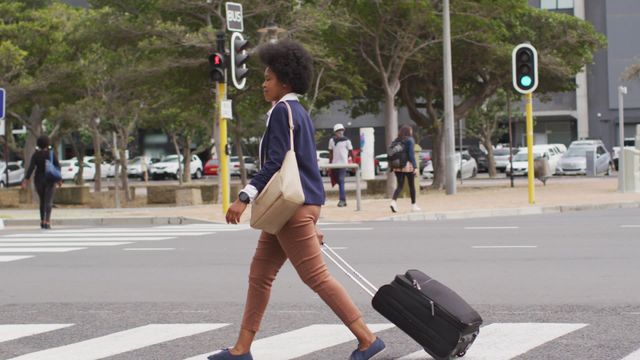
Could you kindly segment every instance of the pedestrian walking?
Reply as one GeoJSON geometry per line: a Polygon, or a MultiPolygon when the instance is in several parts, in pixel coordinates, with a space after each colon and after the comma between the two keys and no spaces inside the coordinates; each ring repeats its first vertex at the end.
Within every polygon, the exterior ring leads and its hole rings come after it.
{"type": "Polygon", "coordinates": [[[265,100],[272,102],[273,106],[267,114],[267,124],[260,146],[261,170],[239,194],[238,198],[230,207],[226,215],[227,223],[237,224],[246,207],[265,187],[273,175],[279,170],[290,147],[289,130],[289,118],[286,101],[292,110],[294,150],[305,200],[288,222],[274,236],[262,230],[249,271],[249,284],[240,333],[234,346],[208,357],[209,360],[253,360],[250,349],[260,325],[269,300],[272,284],[278,272],[286,260],[290,260],[300,277],[334,312],[351,331],[360,343],[351,355],[350,360],[364,360],[369,359],[384,349],[384,343],[371,332],[364,321],[361,313],[342,286],[329,273],[321,252],[321,239],[316,226],[325,197],[323,185],[316,159],[315,129],[308,113],[298,101],[298,94],[306,94],[312,78],[312,58],[300,44],[289,40],[266,44],[258,52],[259,58],[266,66],[262,87],[265,100]]]}
{"type": "MultiPolygon", "coordinates": [[[[37,145],[36,150],[32,156],[30,162],[25,178],[22,183],[22,188],[27,188],[32,175],[35,170],[34,183],[39,198],[40,212],[40,225],[42,229],[51,229],[51,215],[53,204],[53,199],[56,183],[48,180],[45,176],[45,164],[48,159],[58,168],[60,167],[58,160],[50,146],[50,140],[48,136],[42,135],[37,140],[37,145]]],[[[61,186],[62,182],[58,182],[56,185],[61,186]]]]}
{"type": "MultiPolygon", "coordinates": [[[[330,163],[347,165],[349,157],[353,158],[353,147],[351,141],[346,137],[344,135],[345,127],[339,123],[333,127],[334,136],[330,138],[328,146],[330,163]]],[[[345,189],[345,180],[347,169],[345,168],[341,168],[339,169],[332,169],[336,175],[336,181],[339,187],[339,201],[337,205],[339,207],[347,207],[345,189]]]]}
{"type": "Polygon", "coordinates": [[[407,180],[411,197],[412,211],[419,211],[421,210],[416,203],[415,177],[418,172],[414,151],[415,144],[412,127],[408,125],[403,125],[399,130],[398,136],[392,144],[392,148],[396,144],[402,149],[398,152],[397,156],[399,160],[393,170],[397,180],[397,187],[394,192],[390,206],[393,212],[397,212],[399,208],[396,201],[403,188],[405,177],[407,180]]]}

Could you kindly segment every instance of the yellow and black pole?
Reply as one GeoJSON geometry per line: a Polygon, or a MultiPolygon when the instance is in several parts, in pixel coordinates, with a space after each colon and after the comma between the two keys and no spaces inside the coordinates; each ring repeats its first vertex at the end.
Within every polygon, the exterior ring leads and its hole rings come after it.
{"type": "Polygon", "coordinates": [[[230,205],[230,183],[228,155],[227,148],[228,150],[227,137],[227,120],[223,114],[222,109],[222,104],[226,97],[226,82],[218,82],[217,92],[219,100],[217,104],[218,110],[218,118],[220,138],[219,168],[220,170],[220,183],[222,195],[222,209],[225,215],[230,205]]]}
{"type": "Polygon", "coordinates": [[[533,115],[532,94],[538,85],[538,71],[537,66],[538,62],[537,51],[530,43],[524,43],[516,46],[512,53],[512,61],[513,83],[515,90],[526,96],[526,131],[527,141],[528,163],[527,171],[528,177],[528,194],[529,204],[535,204],[534,183],[535,176],[534,171],[534,163],[533,144],[534,140],[533,133],[533,115]]]}
{"type": "Polygon", "coordinates": [[[526,132],[527,140],[528,162],[528,196],[529,204],[535,204],[534,176],[533,139],[533,116],[532,93],[529,93],[525,95],[526,97],[526,132]]]}

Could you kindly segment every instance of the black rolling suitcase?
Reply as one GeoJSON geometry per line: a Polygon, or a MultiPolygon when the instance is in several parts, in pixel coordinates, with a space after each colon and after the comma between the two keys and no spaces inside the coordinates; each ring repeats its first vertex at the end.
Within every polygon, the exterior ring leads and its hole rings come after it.
{"type": "Polygon", "coordinates": [[[323,252],[354,281],[373,297],[372,304],[377,311],[416,341],[436,360],[448,360],[463,356],[478,336],[482,318],[468,303],[452,290],[418,270],[408,270],[404,275],[397,275],[392,282],[378,289],[368,281],[327,245],[323,244],[323,252]]]}

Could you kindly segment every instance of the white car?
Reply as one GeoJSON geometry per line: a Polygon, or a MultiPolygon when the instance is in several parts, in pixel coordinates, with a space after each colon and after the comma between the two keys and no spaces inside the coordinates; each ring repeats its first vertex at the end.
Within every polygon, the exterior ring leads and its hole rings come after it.
{"type": "MultiPolygon", "coordinates": [[[[244,164],[247,176],[252,177],[258,173],[258,167],[256,161],[253,157],[249,156],[243,156],[244,164]]],[[[238,156],[229,156],[229,170],[230,176],[240,176],[240,162],[238,156]]]]}
{"type": "Polygon", "coordinates": [[[382,154],[375,156],[375,158],[377,160],[378,164],[378,173],[385,172],[389,170],[389,165],[388,161],[387,154],[382,154]]]}
{"type": "MultiPolygon", "coordinates": [[[[60,161],[60,166],[62,178],[63,181],[67,180],[76,181],[78,173],[80,168],[80,163],[76,160],[73,159],[69,160],[64,160],[60,161]]],[[[85,161],[82,166],[83,166],[83,180],[94,180],[95,176],[95,168],[85,161]]]]}
{"type": "Polygon", "coordinates": [[[5,172],[7,167],[5,162],[0,162],[0,188],[4,188],[12,185],[16,185],[20,184],[23,180],[25,175],[25,170],[19,163],[15,162],[8,162],[8,182],[7,179],[7,175],[5,172]]]}
{"type": "MultiPolygon", "coordinates": [[[[612,149],[612,159],[616,170],[618,170],[618,162],[620,150],[620,146],[614,146],[612,149]]],[[[624,141],[624,148],[635,148],[635,138],[625,138],[624,141]]]]}
{"type": "MultiPolygon", "coordinates": [[[[174,179],[178,179],[178,172],[179,168],[178,161],[178,155],[169,155],[164,157],[158,162],[155,163],[150,166],[150,174],[152,179],[156,179],[170,177],[174,179]]],[[[203,163],[197,155],[192,155],[190,166],[190,172],[192,178],[200,179],[203,175],[203,163]]],[[[184,167],[183,155],[180,155],[179,158],[182,162],[184,167]]]]}
{"type": "MultiPolygon", "coordinates": [[[[519,148],[518,152],[513,159],[513,176],[523,176],[528,175],[528,148],[519,148]]],[[[551,175],[555,174],[554,170],[560,159],[560,155],[557,154],[552,157],[546,145],[535,145],[533,148],[533,159],[544,158],[549,162],[549,171],[551,171],[551,175]]],[[[510,175],[512,171],[511,168],[511,164],[507,164],[505,172],[510,175]]]]}
{"type": "Polygon", "coordinates": [[[498,171],[505,172],[507,166],[510,162],[511,156],[517,154],[518,150],[517,148],[513,148],[511,153],[509,147],[501,147],[503,148],[498,148],[493,151],[493,155],[495,163],[496,170],[498,171]]]}
{"type": "MultiPolygon", "coordinates": [[[[111,165],[105,161],[103,160],[100,166],[101,172],[101,178],[105,178],[108,176],[109,170],[111,165]]],[[[95,168],[96,164],[95,163],[95,157],[93,156],[86,156],[82,159],[89,164],[95,168]]]]}
{"type": "MultiPolygon", "coordinates": [[[[322,165],[326,165],[330,163],[329,155],[329,151],[325,150],[318,150],[316,151],[317,155],[317,163],[319,167],[322,165]]],[[[320,169],[320,172],[322,176],[326,176],[329,170],[325,169],[320,169]]]]}
{"type": "MultiPolygon", "coordinates": [[[[455,153],[455,166],[457,177],[463,179],[472,178],[476,176],[478,172],[478,168],[476,160],[472,157],[471,157],[467,151],[463,151],[462,156],[459,151],[455,153]]],[[[433,164],[431,160],[429,160],[423,171],[422,178],[433,178],[433,164]]]]}
{"type": "Polygon", "coordinates": [[[128,177],[137,177],[141,179],[145,179],[145,172],[149,175],[149,170],[152,164],[151,159],[145,156],[138,156],[128,161],[127,172],[128,177]]]}

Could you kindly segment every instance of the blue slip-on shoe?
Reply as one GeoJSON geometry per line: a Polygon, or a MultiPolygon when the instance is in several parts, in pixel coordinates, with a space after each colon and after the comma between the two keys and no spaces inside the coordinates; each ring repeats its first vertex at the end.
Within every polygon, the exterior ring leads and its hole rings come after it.
{"type": "Polygon", "coordinates": [[[357,349],[353,351],[349,359],[352,360],[366,360],[371,359],[378,355],[382,353],[386,346],[384,342],[378,337],[377,337],[375,341],[366,349],[362,351],[360,351],[357,349]]]}
{"type": "Polygon", "coordinates": [[[226,348],[221,351],[217,353],[207,357],[208,360],[253,360],[253,358],[250,352],[240,355],[235,355],[231,354],[228,348],[226,348]]]}

